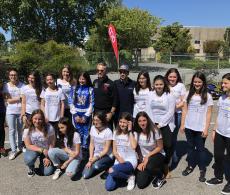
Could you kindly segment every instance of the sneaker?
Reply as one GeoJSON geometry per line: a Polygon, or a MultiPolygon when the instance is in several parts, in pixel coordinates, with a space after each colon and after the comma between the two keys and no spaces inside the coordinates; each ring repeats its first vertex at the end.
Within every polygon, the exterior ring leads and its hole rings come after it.
{"type": "Polygon", "coordinates": [[[206,174],[206,170],[201,170],[200,173],[199,181],[201,182],[205,182],[206,180],[205,176],[206,174]]]}
{"type": "Polygon", "coordinates": [[[9,160],[14,160],[16,158],[17,154],[17,152],[11,152],[9,156],[9,160]]]}
{"type": "Polygon", "coordinates": [[[33,177],[35,174],[35,173],[34,169],[29,169],[27,173],[28,178],[29,177],[33,177]]]}
{"type": "Polygon", "coordinates": [[[164,179],[155,178],[152,182],[152,185],[154,189],[160,189],[166,182],[166,180],[164,179]]]}
{"type": "Polygon", "coordinates": [[[23,147],[22,150],[23,153],[27,152],[26,151],[26,147],[23,147]]]}
{"type": "Polygon", "coordinates": [[[127,189],[129,191],[134,189],[135,187],[135,176],[133,175],[131,176],[130,176],[127,182],[128,182],[127,189]]]}
{"type": "Polygon", "coordinates": [[[0,148],[0,154],[5,157],[7,156],[7,152],[5,148],[0,148]]]}
{"type": "Polygon", "coordinates": [[[228,182],[224,187],[222,191],[220,192],[225,195],[229,195],[230,193],[230,182],[228,182]]]}
{"type": "Polygon", "coordinates": [[[56,169],[52,178],[53,180],[57,180],[60,176],[62,173],[61,169],[56,169]]]}
{"type": "Polygon", "coordinates": [[[188,166],[189,167],[185,167],[187,168],[183,171],[182,170],[182,175],[185,176],[189,175],[193,170],[193,168],[188,166]]]}
{"type": "Polygon", "coordinates": [[[104,171],[106,172],[103,172],[100,176],[101,179],[106,180],[109,174],[108,171],[104,171]]]}
{"type": "Polygon", "coordinates": [[[219,185],[223,183],[223,180],[221,179],[215,178],[213,178],[205,182],[206,184],[210,186],[215,185],[219,185]]]}

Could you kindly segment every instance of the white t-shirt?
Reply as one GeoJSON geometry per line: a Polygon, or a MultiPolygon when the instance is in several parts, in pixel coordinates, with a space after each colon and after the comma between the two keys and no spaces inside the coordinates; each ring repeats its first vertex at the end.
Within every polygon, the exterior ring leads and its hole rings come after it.
{"type": "Polygon", "coordinates": [[[144,89],[140,89],[138,94],[137,95],[135,88],[133,92],[134,96],[134,104],[133,117],[135,118],[138,113],[142,111],[146,111],[147,106],[148,108],[147,102],[148,104],[148,95],[150,92],[148,88],[144,89]]]}
{"type": "Polygon", "coordinates": [[[64,94],[63,94],[61,89],[55,90],[57,91],[52,91],[48,88],[44,90],[42,90],[40,97],[43,98],[45,101],[45,116],[49,121],[54,122],[59,120],[60,118],[61,111],[60,108],[60,103],[65,99],[64,94]]]}
{"type": "MultiPolygon", "coordinates": [[[[138,135],[135,135],[142,154],[143,158],[145,157],[157,147],[157,140],[162,139],[162,137],[158,130],[155,130],[155,138],[154,140],[153,132],[151,132],[149,142],[147,138],[147,137],[148,136],[142,133],[139,134],[139,138],[138,135]]],[[[162,148],[161,154],[165,155],[164,151],[162,148]]]]}
{"type": "Polygon", "coordinates": [[[164,93],[160,96],[157,95],[156,91],[152,91],[149,93],[149,97],[150,111],[151,112],[150,117],[153,123],[157,123],[162,127],[169,125],[169,126],[172,132],[173,131],[175,127],[175,119],[174,119],[176,100],[175,98],[172,94],[168,93],[164,93]]]}
{"type": "MultiPolygon", "coordinates": [[[[128,134],[124,135],[124,134],[117,135],[115,130],[115,132],[113,134],[113,139],[116,143],[116,148],[119,155],[120,156],[125,160],[123,161],[127,161],[131,163],[134,169],[137,167],[137,158],[135,150],[133,150],[130,143],[129,136],[128,134]]],[[[119,164],[119,163],[116,158],[115,164],[119,164]]],[[[136,132],[135,133],[136,135],[136,132]]]]}
{"type": "Polygon", "coordinates": [[[52,126],[50,125],[48,125],[47,128],[48,132],[47,137],[44,137],[44,136],[43,132],[42,132],[38,130],[32,130],[30,134],[29,131],[29,129],[25,129],[23,135],[23,141],[28,135],[30,139],[32,145],[36,145],[37,146],[45,149],[49,149],[49,145],[51,144],[53,140],[49,139],[52,137],[50,136],[55,136],[55,132],[52,126]]]}
{"type": "MultiPolygon", "coordinates": [[[[170,87],[170,89],[172,94],[176,99],[176,104],[177,104],[181,102],[183,102],[183,97],[184,97],[186,93],[186,89],[184,84],[179,82],[175,85],[176,86],[170,87]]],[[[178,113],[181,113],[182,111],[182,109],[180,108],[178,109],[176,109],[177,114],[178,113]]]]}
{"type": "MultiPolygon", "coordinates": [[[[207,101],[206,103],[202,105],[200,104],[201,100],[201,96],[199,95],[193,95],[188,105],[188,110],[185,119],[185,128],[192,129],[190,130],[198,131],[202,132],[204,130],[206,122],[206,117],[207,111],[209,106],[213,106],[213,101],[212,97],[208,92],[207,97],[207,101]]],[[[188,91],[185,96],[184,101],[187,102],[188,91]]]]}
{"type": "MultiPolygon", "coordinates": [[[[21,96],[21,90],[24,85],[22,82],[20,82],[16,85],[18,86],[10,86],[10,84],[8,83],[5,84],[3,89],[3,93],[7,93],[8,94],[13,98],[20,98],[21,96]]],[[[21,102],[16,103],[12,104],[7,103],[6,106],[6,114],[20,114],[21,112],[21,102]]]]}
{"type": "Polygon", "coordinates": [[[69,82],[63,82],[63,80],[61,79],[57,79],[57,84],[58,88],[62,89],[62,91],[65,97],[65,102],[64,100],[65,106],[65,108],[69,108],[68,101],[69,95],[71,90],[71,86],[69,82]]]}
{"type": "Polygon", "coordinates": [[[26,113],[30,114],[35,110],[40,108],[40,103],[37,97],[35,89],[31,87],[28,85],[24,86],[21,90],[21,95],[24,95],[26,99],[26,113]]]}
{"type": "Polygon", "coordinates": [[[217,104],[218,108],[219,108],[218,112],[217,121],[217,129],[216,131],[221,135],[230,138],[230,99],[226,96],[228,95],[222,95],[219,99],[219,100],[217,104]]]}
{"type": "MultiPolygon", "coordinates": [[[[101,131],[102,132],[96,131],[98,130],[94,127],[96,126],[92,126],[90,131],[90,135],[93,141],[94,145],[94,156],[97,156],[98,155],[103,151],[106,141],[111,140],[113,140],[113,135],[111,129],[107,128],[101,131]]],[[[111,155],[112,153],[112,149],[111,147],[109,151],[108,151],[107,155],[111,155]]]]}
{"type": "MultiPolygon", "coordinates": [[[[64,137],[64,144],[65,148],[68,148],[72,150],[73,151],[75,151],[75,145],[77,144],[81,144],[81,141],[79,133],[75,132],[74,133],[73,142],[73,146],[71,148],[67,146],[68,138],[66,137],[64,137]]],[[[80,150],[80,153],[78,157],[77,158],[77,159],[82,158],[82,154],[80,150]]]]}

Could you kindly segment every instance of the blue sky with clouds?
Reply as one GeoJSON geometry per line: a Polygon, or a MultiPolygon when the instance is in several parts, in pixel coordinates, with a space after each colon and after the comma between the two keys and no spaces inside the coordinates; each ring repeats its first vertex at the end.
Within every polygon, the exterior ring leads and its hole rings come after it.
{"type": "MultiPolygon", "coordinates": [[[[194,26],[217,27],[223,27],[230,26],[230,0],[123,0],[124,5],[130,8],[138,7],[138,8],[147,10],[153,15],[159,17],[163,19],[162,25],[166,25],[171,24],[174,22],[178,22],[185,26],[194,26]]],[[[11,39],[10,38],[10,33],[5,34],[7,40],[11,39]]],[[[3,31],[0,27],[0,32],[4,32],[3,31]]]]}

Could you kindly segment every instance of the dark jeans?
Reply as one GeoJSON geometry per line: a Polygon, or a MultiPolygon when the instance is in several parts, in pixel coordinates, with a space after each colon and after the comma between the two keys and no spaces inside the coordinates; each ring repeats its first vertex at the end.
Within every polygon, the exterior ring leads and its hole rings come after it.
{"type": "Polygon", "coordinates": [[[159,153],[150,157],[147,164],[146,168],[142,171],[137,170],[136,179],[136,183],[138,187],[138,188],[143,189],[149,185],[154,176],[157,176],[162,175],[164,166],[165,157],[160,153],[159,153]]]}
{"type": "Polygon", "coordinates": [[[132,164],[130,162],[127,162],[123,163],[117,164],[112,167],[113,171],[113,172],[109,174],[106,180],[105,185],[106,190],[109,191],[115,190],[122,182],[126,182],[129,177],[133,174],[134,170],[132,164]]]}
{"type": "Polygon", "coordinates": [[[177,139],[178,133],[180,127],[181,121],[182,113],[175,113],[175,126],[176,126],[173,132],[173,136],[172,140],[173,139],[172,143],[173,147],[173,152],[177,151],[176,150],[177,139]]]}
{"type": "Polygon", "coordinates": [[[187,158],[188,162],[188,166],[193,167],[193,169],[196,165],[195,159],[196,159],[195,153],[197,152],[198,154],[198,165],[200,170],[206,170],[205,159],[206,159],[205,152],[205,140],[202,136],[202,132],[196,131],[189,129],[186,128],[185,131],[185,133],[188,145],[187,158]]]}
{"type": "Polygon", "coordinates": [[[165,163],[165,164],[169,164],[172,156],[173,154],[173,144],[172,146],[173,138],[173,134],[170,129],[168,125],[167,126],[160,128],[161,134],[162,134],[163,144],[164,150],[166,154],[165,163]]]}
{"type": "Polygon", "coordinates": [[[5,119],[5,112],[1,113],[3,112],[0,112],[0,148],[3,148],[4,147],[5,137],[5,131],[4,127],[5,119]]]}
{"type": "MultiPolygon", "coordinates": [[[[214,158],[215,162],[214,167],[214,173],[215,177],[219,179],[223,179],[224,169],[224,155],[226,149],[227,154],[226,156],[227,164],[230,165],[230,138],[226,137],[221,135],[216,132],[214,143],[214,158]]],[[[226,177],[227,180],[230,181],[230,178],[228,178],[226,177]]]]}

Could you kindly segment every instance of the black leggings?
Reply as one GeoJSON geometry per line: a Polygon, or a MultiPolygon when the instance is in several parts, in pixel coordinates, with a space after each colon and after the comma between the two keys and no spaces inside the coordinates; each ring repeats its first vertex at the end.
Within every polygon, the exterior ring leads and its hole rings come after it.
{"type": "Polygon", "coordinates": [[[149,185],[154,176],[162,175],[163,171],[164,164],[165,158],[161,153],[157,153],[149,158],[146,168],[142,171],[137,170],[136,179],[136,183],[138,187],[138,188],[143,189],[149,185]]]}
{"type": "Polygon", "coordinates": [[[4,147],[5,137],[5,131],[4,127],[5,119],[5,112],[0,112],[0,148],[3,148],[4,147]]]}
{"type": "Polygon", "coordinates": [[[167,124],[167,126],[160,128],[160,130],[162,135],[163,143],[164,150],[166,154],[165,163],[165,164],[169,164],[172,156],[173,154],[173,143],[172,145],[173,139],[173,135],[171,131],[169,126],[167,124]]]}
{"type": "MultiPolygon", "coordinates": [[[[225,149],[227,153],[226,156],[227,164],[230,165],[230,138],[226,137],[221,135],[216,132],[214,143],[214,158],[215,162],[214,167],[214,173],[215,177],[219,179],[223,179],[224,169],[224,157],[225,149]]],[[[230,181],[230,178],[226,176],[227,181],[230,181]]]]}

